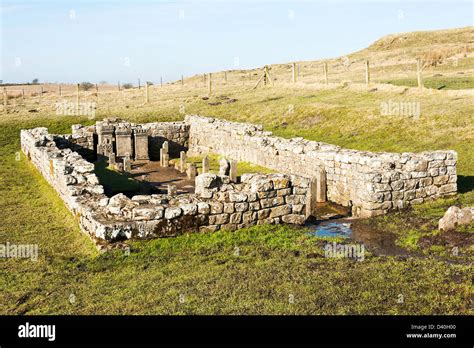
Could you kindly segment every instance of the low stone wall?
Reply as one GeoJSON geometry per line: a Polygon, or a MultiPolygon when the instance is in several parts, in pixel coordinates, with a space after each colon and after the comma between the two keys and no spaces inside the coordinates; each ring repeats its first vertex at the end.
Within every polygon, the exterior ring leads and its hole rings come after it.
{"type": "Polygon", "coordinates": [[[219,176],[207,173],[196,177],[196,194],[172,196],[164,195],[142,195],[129,198],[122,194],[107,198],[94,172],[94,165],[69,148],[58,148],[57,143],[64,141],[64,136],[50,135],[45,127],[21,131],[21,144],[22,150],[51,185],[55,189],[71,211],[79,220],[81,229],[95,239],[113,241],[131,238],[144,238],[172,236],[185,232],[215,231],[221,229],[233,230],[261,223],[287,223],[302,224],[306,219],[307,209],[311,204],[311,180],[302,177],[277,174],[263,175],[259,174],[243,175],[240,183],[231,183],[229,176],[219,176]]]}
{"type": "Polygon", "coordinates": [[[105,196],[103,187],[99,184],[98,179],[94,173],[94,165],[84,159],[77,153],[68,148],[64,149],[59,149],[54,140],[55,136],[48,134],[47,128],[36,128],[29,130],[21,130],[21,146],[22,150],[52,187],[55,189],[70,211],[79,219],[81,228],[83,231],[92,236],[98,236],[106,229],[105,225],[101,223],[96,215],[96,211],[98,211],[108,203],[108,198],[105,196]]]}
{"type": "Polygon", "coordinates": [[[383,214],[394,209],[399,209],[428,200],[455,194],[457,190],[456,162],[458,154],[454,151],[437,151],[417,153],[374,153],[344,149],[334,145],[297,138],[289,139],[273,136],[271,132],[265,132],[260,125],[238,123],[193,115],[187,115],[185,121],[189,126],[189,154],[194,155],[202,155],[208,153],[217,153],[235,160],[251,162],[283,173],[300,175],[316,179],[323,169],[326,174],[327,196],[330,201],[352,207],[353,216],[366,217],[383,214]]]}

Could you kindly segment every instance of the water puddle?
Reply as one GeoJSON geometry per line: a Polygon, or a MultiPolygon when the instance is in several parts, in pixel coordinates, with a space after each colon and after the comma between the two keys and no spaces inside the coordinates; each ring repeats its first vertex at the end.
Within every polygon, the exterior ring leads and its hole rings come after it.
{"type": "Polygon", "coordinates": [[[345,243],[362,244],[368,249],[376,255],[397,256],[395,255],[406,256],[410,253],[408,251],[396,245],[396,235],[388,231],[380,231],[364,221],[350,217],[350,213],[349,209],[329,202],[321,203],[317,208],[317,213],[315,221],[307,224],[305,227],[309,230],[308,234],[315,237],[337,237],[347,239],[345,243]]]}
{"type": "Polygon", "coordinates": [[[392,233],[385,231],[380,231],[372,228],[367,224],[362,222],[361,220],[348,218],[335,218],[337,219],[319,221],[313,224],[309,224],[304,227],[309,229],[308,235],[318,237],[337,237],[347,239],[348,243],[362,244],[376,255],[394,256],[398,255],[402,256],[406,256],[410,253],[408,251],[396,245],[396,236],[392,233]]]}
{"type": "Polygon", "coordinates": [[[352,223],[344,221],[335,221],[327,220],[329,221],[324,221],[316,225],[312,225],[308,226],[311,230],[309,233],[310,235],[318,237],[336,237],[349,238],[352,234],[352,223]]]}

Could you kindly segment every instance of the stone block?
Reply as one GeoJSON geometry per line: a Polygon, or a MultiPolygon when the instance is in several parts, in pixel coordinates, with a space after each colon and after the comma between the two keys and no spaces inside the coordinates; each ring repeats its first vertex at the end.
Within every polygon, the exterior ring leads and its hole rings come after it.
{"type": "Polygon", "coordinates": [[[288,205],[283,205],[281,206],[276,206],[278,207],[271,208],[270,215],[271,218],[277,217],[289,214],[291,214],[291,207],[288,205]]]}
{"type": "Polygon", "coordinates": [[[235,209],[234,203],[224,203],[224,206],[223,211],[226,213],[234,213],[235,209]]]}

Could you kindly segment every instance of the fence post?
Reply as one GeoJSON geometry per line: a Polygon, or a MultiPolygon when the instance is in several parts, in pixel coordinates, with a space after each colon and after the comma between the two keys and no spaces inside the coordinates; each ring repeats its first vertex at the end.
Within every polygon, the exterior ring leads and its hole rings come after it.
{"type": "Polygon", "coordinates": [[[138,89],[140,90],[141,85],[140,84],[140,79],[138,79],[138,89]]]}
{"type": "Polygon", "coordinates": [[[160,81],[161,89],[163,86],[163,79],[161,75],[160,77],[160,81]]]}
{"type": "Polygon", "coordinates": [[[76,93],[77,91],[76,100],[76,112],[78,112],[79,108],[79,97],[80,85],[78,82],[76,85],[76,93]]]}
{"type": "Polygon", "coordinates": [[[43,93],[43,88],[44,87],[40,86],[40,97],[42,97],[43,93]]]}
{"type": "Polygon", "coordinates": [[[423,87],[423,83],[421,71],[422,71],[422,63],[421,58],[417,58],[417,76],[418,88],[422,89],[423,87]]]}
{"type": "Polygon", "coordinates": [[[147,80],[145,89],[146,93],[145,93],[146,95],[146,103],[149,103],[149,83],[147,80]]]}
{"type": "Polygon", "coordinates": [[[181,79],[181,85],[184,86],[184,78],[182,74],[181,79]]]}
{"type": "Polygon", "coordinates": [[[97,96],[98,96],[98,85],[96,82],[95,87],[95,88],[97,96]]]}
{"type": "Polygon", "coordinates": [[[212,76],[210,72],[208,75],[208,95],[211,96],[212,90],[212,80],[211,78],[212,76]]]}
{"type": "Polygon", "coordinates": [[[325,84],[328,85],[328,67],[327,62],[325,62],[323,68],[324,76],[325,84]]]}
{"type": "Polygon", "coordinates": [[[3,89],[4,105],[5,110],[7,109],[8,101],[7,94],[7,90],[5,86],[3,89]]]}
{"type": "Polygon", "coordinates": [[[24,92],[24,88],[22,88],[22,101],[24,101],[24,96],[25,96],[24,92]]]}
{"type": "Polygon", "coordinates": [[[227,84],[227,71],[224,71],[224,83],[227,84]]]}
{"type": "Polygon", "coordinates": [[[121,90],[120,81],[118,81],[118,91],[120,91],[121,90]]]}
{"type": "Polygon", "coordinates": [[[370,82],[370,69],[369,60],[366,60],[365,65],[365,76],[366,84],[368,85],[370,82]]]}

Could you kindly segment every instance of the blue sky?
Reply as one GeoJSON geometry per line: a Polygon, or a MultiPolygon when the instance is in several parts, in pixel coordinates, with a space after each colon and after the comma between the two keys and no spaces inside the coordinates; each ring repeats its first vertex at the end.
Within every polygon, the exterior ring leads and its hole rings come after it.
{"type": "Polygon", "coordinates": [[[436,2],[418,1],[244,1],[103,1],[2,1],[0,9],[1,23],[1,63],[0,80],[7,82],[26,82],[36,78],[44,82],[119,81],[136,83],[137,79],[158,82],[161,76],[167,81],[178,79],[182,74],[186,76],[219,70],[258,67],[266,64],[318,59],[339,56],[364,48],[382,36],[392,33],[473,26],[473,2],[441,1],[436,2]]]}

